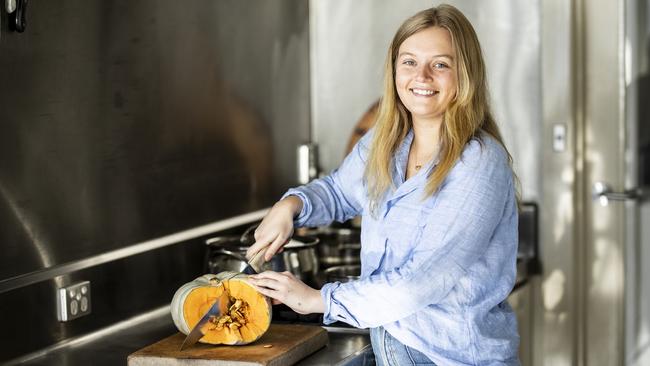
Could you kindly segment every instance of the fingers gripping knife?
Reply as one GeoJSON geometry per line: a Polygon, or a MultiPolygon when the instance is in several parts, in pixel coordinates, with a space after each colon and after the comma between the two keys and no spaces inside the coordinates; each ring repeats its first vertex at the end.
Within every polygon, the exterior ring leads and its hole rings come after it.
{"type": "MultiPolygon", "coordinates": [[[[264,254],[267,248],[262,248],[248,261],[246,267],[242,271],[242,273],[249,275],[260,273],[262,271],[262,267],[264,263],[264,254]]],[[[258,228],[258,224],[256,224],[246,229],[240,238],[240,242],[244,245],[250,245],[255,242],[254,231],[258,228]]]]}
{"type": "MultiPolygon", "coordinates": [[[[227,291],[223,291],[199,321],[187,335],[180,348],[181,351],[186,348],[191,346],[194,344],[205,335],[205,328],[211,320],[216,318],[227,311],[229,305],[229,296],[227,291]]],[[[258,274],[262,267],[265,250],[261,250],[254,255],[242,271],[245,274],[258,274]]]]}

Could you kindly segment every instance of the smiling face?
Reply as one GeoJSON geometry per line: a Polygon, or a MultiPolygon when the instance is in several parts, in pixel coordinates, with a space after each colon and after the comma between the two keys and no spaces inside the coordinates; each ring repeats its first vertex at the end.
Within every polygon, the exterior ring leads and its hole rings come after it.
{"type": "Polygon", "coordinates": [[[449,31],[440,27],[429,27],[418,32],[405,39],[401,45],[395,63],[395,86],[401,102],[411,114],[414,123],[423,122],[440,124],[442,120],[442,116],[455,96],[458,84],[457,80],[455,52],[449,31]]]}

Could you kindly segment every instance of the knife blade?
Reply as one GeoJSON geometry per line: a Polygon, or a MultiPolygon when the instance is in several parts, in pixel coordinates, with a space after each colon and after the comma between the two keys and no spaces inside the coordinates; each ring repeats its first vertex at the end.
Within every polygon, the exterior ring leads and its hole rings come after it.
{"type": "Polygon", "coordinates": [[[189,347],[194,344],[200,339],[202,338],[205,333],[203,330],[204,326],[213,318],[218,316],[224,312],[228,307],[228,300],[227,293],[224,291],[220,297],[218,297],[208,310],[199,321],[188,334],[184,340],[180,348],[181,352],[185,348],[189,347]],[[224,298],[226,299],[224,302],[224,298]]]}
{"type": "Polygon", "coordinates": [[[264,253],[266,252],[266,248],[264,248],[257,252],[247,263],[246,267],[242,271],[242,273],[250,275],[259,273],[262,269],[264,262],[264,253]]]}

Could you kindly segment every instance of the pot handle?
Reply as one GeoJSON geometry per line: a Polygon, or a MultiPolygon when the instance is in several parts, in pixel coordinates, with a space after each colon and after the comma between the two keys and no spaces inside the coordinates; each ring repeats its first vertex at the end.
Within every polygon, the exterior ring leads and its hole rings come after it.
{"type": "Polygon", "coordinates": [[[260,225],[258,224],[254,224],[246,229],[242,235],[241,234],[240,241],[241,243],[246,245],[250,245],[255,242],[254,241],[254,237],[252,238],[253,240],[251,241],[251,232],[255,233],[254,232],[254,230],[260,225]]]}
{"type": "Polygon", "coordinates": [[[238,253],[231,251],[223,249],[217,249],[215,252],[215,254],[219,255],[220,254],[224,255],[229,256],[236,259],[245,262],[243,263],[247,263],[247,259],[242,255],[238,253]]]}

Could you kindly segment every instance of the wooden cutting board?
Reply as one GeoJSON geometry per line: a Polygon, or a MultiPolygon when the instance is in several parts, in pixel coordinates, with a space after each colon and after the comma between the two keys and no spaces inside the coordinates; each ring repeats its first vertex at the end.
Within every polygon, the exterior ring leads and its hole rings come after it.
{"type": "Polygon", "coordinates": [[[292,365],[321,348],[329,342],[326,330],[319,326],[288,324],[271,324],[269,330],[257,341],[249,345],[237,346],[209,345],[198,343],[187,349],[180,351],[180,347],[185,337],[182,333],[178,333],[137,351],[128,356],[128,366],[174,365],[185,366],[251,366],[255,365],[274,366],[281,366],[292,365]]]}

